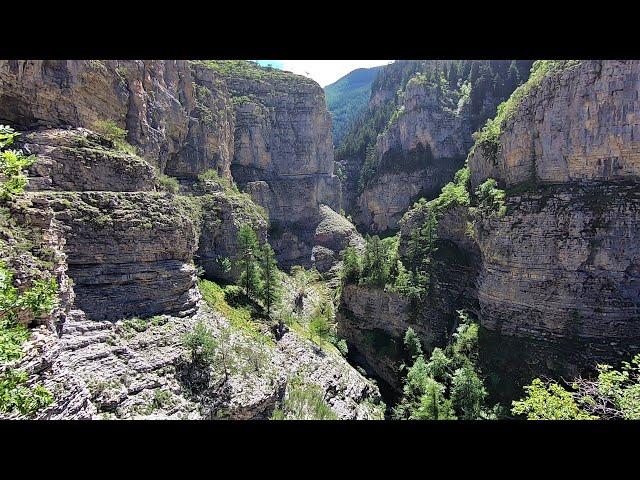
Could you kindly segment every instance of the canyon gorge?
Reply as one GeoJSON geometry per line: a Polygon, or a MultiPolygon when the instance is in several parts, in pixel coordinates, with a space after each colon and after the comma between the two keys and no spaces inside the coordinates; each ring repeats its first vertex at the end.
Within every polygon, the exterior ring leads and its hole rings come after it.
{"type": "MultiPolygon", "coordinates": [[[[619,365],[640,352],[640,62],[617,60],[491,61],[399,60],[366,73],[350,93],[347,83],[333,95],[330,107],[340,115],[340,141],[336,142],[323,88],[307,77],[241,60],[0,60],[0,143],[4,152],[25,157],[23,186],[10,190],[22,173],[10,171],[8,153],[0,176],[7,193],[0,200],[0,237],[4,315],[0,373],[9,388],[40,391],[38,408],[2,407],[1,418],[76,419],[258,419],[281,418],[381,419],[399,416],[418,357],[431,369],[439,351],[467,354],[452,377],[468,367],[478,373],[489,402],[508,407],[536,377],[567,380],[593,374],[597,364],[619,365]],[[261,257],[264,246],[272,246],[280,287],[279,297],[251,294],[252,258],[271,276],[269,257],[261,257]],[[34,308],[45,284],[55,285],[47,308],[34,308]],[[477,327],[476,353],[467,353],[462,339],[477,327]],[[340,103],[357,94],[360,98],[356,112],[340,103]],[[420,355],[407,354],[410,335],[420,355]]],[[[469,419],[468,411],[453,402],[456,416],[469,419]]]]}

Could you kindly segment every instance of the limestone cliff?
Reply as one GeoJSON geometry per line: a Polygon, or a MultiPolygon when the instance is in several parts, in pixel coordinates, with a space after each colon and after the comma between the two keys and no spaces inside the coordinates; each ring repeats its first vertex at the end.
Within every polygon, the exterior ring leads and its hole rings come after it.
{"type": "MultiPolygon", "coordinates": [[[[309,265],[313,246],[313,230],[320,220],[320,205],[324,204],[337,211],[340,207],[340,181],[333,173],[334,165],[331,119],[325,104],[323,91],[317,83],[304,77],[277,71],[260,71],[232,67],[224,72],[235,110],[234,156],[231,167],[234,180],[259,204],[265,208],[271,221],[271,240],[282,264],[288,266],[296,264],[309,265]]],[[[221,68],[218,64],[204,63],[212,68],[221,68]]]]}
{"type": "MultiPolygon", "coordinates": [[[[498,118],[498,128],[483,130],[468,159],[470,181],[459,186],[470,194],[467,200],[448,197],[421,205],[407,213],[401,223],[401,254],[412,230],[423,223],[428,211],[437,213],[439,256],[444,245],[450,245],[452,254],[441,258],[446,271],[466,257],[469,265],[453,284],[463,294],[457,298],[443,295],[450,287],[428,297],[442,301],[444,318],[453,323],[456,309],[464,308],[476,315],[481,323],[481,364],[492,380],[491,390],[507,400],[522,394],[521,387],[538,374],[569,378],[592,369],[597,362],[617,363],[640,351],[640,313],[639,226],[638,125],[640,81],[640,64],[636,61],[575,61],[571,62],[540,62],[528,83],[516,92],[498,118]],[[505,191],[504,210],[488,207],[475,189],[488,178],[495,178],[505,191]]],[[[378,325],[377,313],[362,311],[365,295],[351,295],[347,289],[342,301],[349,312],[359,312],[358,320],[343,319],[343,330],[363,330],[378,325]]],[[[399,310],[393,328],[387,327],[385,333],[397,343],[403,327],[413,326],[427,345],[431,337],[399,310]]],[[[429,314],[419,321],[430,327],[442,320],[429,314]]],[[[431,283],[437,287],[442,277],[431,283]]]]}
{"type": "MultiPolygon", "coordinates": [[[[58,127],[83,127],[92,130],[97,122],[110,121],[127,131],[127,141],[137,148],[140,155],[158,168],[159,172],[179,179],[186,184],[194,182],[200,174],[213,169],[223,178],[234,181],[268,212],[272,228],[272,242],[281,264],[286,267],[296,264],[311,265],[314,227],[321,221],[319,207],[324,204],[337,211],[340,207],[340,181],[333,173],[333,152],[330,115],[327,111],[322,90],[316,83],[304,77],[261,67],[244,61],[25,61],[0,61],[0,121],[24,130],[58,127]]],[[[66,153],[38,151],[59,165],[45,183],[54,184],[64,178],[73,162],[66,153]],[[69,162],[66,168],[61,162],[69,162]]],[[[151,175],[131,170],[132,183],[115,186],[111,190],[136,190],[148,188],[139,183],[151,175]]],[[[94,158],[94,169],[101,168],[106,158],[94,158]]],[[[46,144],[44,137],[35,143],[46,144]]],[[[73,185],[58,185],[59,190],[73,185]]],[[[83,158],[90,162],[85,150],[83,158]]]]}
{"type": "Polygon", "coordinates": [[[337,154],[346,176],[343,190],[345,210],[352,215],[359,229],[374,233],[397,230],[402,216],[418,198],[424,197],[428,200],[436,197],[441,189],[461,166],[474,142],[472,134],[486,119],[494,115],[498,103],[507,98],[520,81],[526,80],[526,73],[520,74],[519,68],[526,72],[531,63],[524,61],[459,62],[445,61],[400,61],[382,68],[372,88],[369,110],[364,119],[356,123],[337,154]]]}
{"type": "Polygon", "coordinates": [[[192,71],[187,61],[176,60],[158,61],[143,61],[11,60],[0,62],[0,120],[22,129],[69,126],[91,128],[96,121],[111,121],[128,131],[128,141],[139,149],[141,155],[155,163],[167,174],[178,177],[194,177],[208,168],[216,168],[221,175],[230,177],[230,165],[233,155],[233,120],[229,105],[228,93],[222,79],[213,72],[192,71]]]}
{"type": "Polygon", "coordinates": [[[477,241],[482,254],[482,266],[477,284],[480,319],[487,329],[507,338],[541,341],[542,356],[534,349],[523,356],[534,372],[549,371],[571,375],[599,361],[616,362],[640,350],[640,308],[638,231],[640,157],[638,153],[640,66],[636,61],[582,61],[565,64],[539,81],[518,104],[514,114],[503,122],[495,155],[480,142],[469,160],[472,186],[493,175],[507,190],[507,213],[503,218],[488,217],[477,223],[477,241]]]}
{"type": "MultiPolygon", "coordinates": [[[[195,62],[167,61],[96,62],[5,61],[0,64],[0,121],[23,129],[17,147],[38,157],[29,169],[27,191],[0,205],[0,250],[14,274],[16,286],[22,289],[36,278],[56,279],[59,304],[50,315],[20,320],[33,328],[23,358],[0,365],[0,374],[16,368],[28,373],[27,385],[41,384],[53,394],[53,404],[37,413],[37,418],[269,418],[293,383],[313,384],[338,418],[380,418],[380,398],[376,386],[353,369],[338,352],[328,353],[293,330],[276,337],[265,321],[259,333],[202,301],[197,282],[197,265],[206,276],[233,280],[238,273],[224,265],[237,254],[236,234],[241,225],[250,224],[265,241],[268,224],[266,213],[235,185],[231,176],[236,118],[235,101],[226,84],[232,77],[195,62]],[[182,337],[201,321],[226,348],[235,365],[221,380],[218,365],[193,372],[182,337]],[[106,120],[126,130],[135,150],[94,131],[96,122],[106,120]],[[204,391],[195,387],[207,379],[204,391]]],[[[280,110],[263,136],[277,154],[264,174],[267,182],[286,182],[303,171],[298,196],[283,192],[284,209],[297,204],[305,241],[300,258],[310,263],[317,227],[326,216],[336,215],[345,222],[334,236],[327,223],[319,232],[317,242],[338,249],[355,231],[349,223],[319,201],[335,204],[339,189],[326,193],[323,181],[333,188],[331,151],[322,151],[324,139],[314,144],[313,128],[321,129],[326,115],[318,85],[302,86],[301,98],[280,110]],[[304,104],[316,95],[310,108],[304,104]]],[[[252,87],[270,97],[271,85],[258,82],[252,87]]],[[[280,241],[285,262],[291,245],[280,241]]],[[[296,89],[296,81],[282,88],[281,99],[286,99],[286,88],[296,89]]],[[[265,198],[264,206],[274,208],[271,196],[265,198]]],[[[254,149],[263,148],[257,135],[254,149]]]]}

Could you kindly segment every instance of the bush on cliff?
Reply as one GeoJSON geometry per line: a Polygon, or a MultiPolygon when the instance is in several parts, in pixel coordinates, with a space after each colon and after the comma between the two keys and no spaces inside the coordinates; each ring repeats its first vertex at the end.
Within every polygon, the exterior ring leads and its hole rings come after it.
{"type": "Polygon", "coordinates": [[[21,135],[8,126],[0,125],[0,200],[7,200],[18,194],[22,193],[28,182],[24,170],[33,164],[36,160],[36,156],[24,156],[20,150],[14,150],[6,148],[12,145],[16,137],[21,135]]]}
{"type": "Polygon", "coordinates": [[[579,377],[573,381],[569,390],[555,382],[536,379],[525,389],[526,394],[524,398],[513,402],[512,414],[523,416],[530,420],[567,420],[600,419],[606,420],[617,419],[640,420],[640,354],[636,354],[630,362],[623,362],[621,369],[614,369],[608,365],[597,365],[597,374],[595,378],[579,377]]]}
{"type": "Polygon", "coordinates": [[[100,134],[113,143],[114,146],[120,151],[134,155],[138,154],[136,148],[127,142],[127,137],[128,131],[117,126],[115,122],[111,120],[96,120],[92,126],[92,128],[95,132],[100,134]]]}

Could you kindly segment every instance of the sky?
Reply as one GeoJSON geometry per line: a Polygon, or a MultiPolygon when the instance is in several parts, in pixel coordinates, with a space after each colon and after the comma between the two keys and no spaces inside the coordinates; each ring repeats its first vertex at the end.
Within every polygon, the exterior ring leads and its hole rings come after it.
{"type": "Polygon", "coordinates": [[[393,60],[257,60],[258,63],[265,66],[270,65],[273,67],[309,77],[319,83],[321,87],[327,86],[352,71],[358,68],[366,68],[390,63],[393,60]]]}

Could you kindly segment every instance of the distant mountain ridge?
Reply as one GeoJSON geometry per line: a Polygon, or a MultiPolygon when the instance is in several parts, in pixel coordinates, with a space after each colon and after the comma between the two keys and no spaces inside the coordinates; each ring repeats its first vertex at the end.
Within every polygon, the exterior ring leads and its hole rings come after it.
{"type": "Polygon", "coordinates": [[[327,106],[333,117],[333,137],[335,146],[339,145],[342,139],[347,132],[354,118],[365,109],[368,103],[371,90],[371,86],[375,78],[382,66],[368,68],[359,68],[352,71],[335,82],[329,85],[324,88],[327,104],[327,106]]]}

